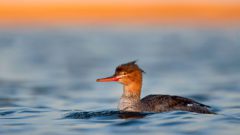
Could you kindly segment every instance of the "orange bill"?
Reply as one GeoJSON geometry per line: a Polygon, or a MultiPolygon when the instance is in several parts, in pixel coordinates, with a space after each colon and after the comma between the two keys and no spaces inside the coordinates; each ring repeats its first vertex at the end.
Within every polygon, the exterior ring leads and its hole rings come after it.
{"type": "Polygon", "coordinates": [[[96,81],[99,82],[114,82],[119,80],[120,78],[114,75],[109,77],[97,79],[96,81]]]}

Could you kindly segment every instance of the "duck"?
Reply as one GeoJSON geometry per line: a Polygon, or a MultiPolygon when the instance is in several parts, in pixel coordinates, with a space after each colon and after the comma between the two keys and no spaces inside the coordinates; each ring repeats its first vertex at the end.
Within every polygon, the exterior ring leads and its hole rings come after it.
{"type": "Polygon", "coordinates": [[[141,95],[143,78],[143,73],[145,73],[136,63],[136,61],[132,61],[127,63],[119,65],[115,70],[115,72],[112,76],[108,77],[101,78],[96,80],[98,82],[117,82],[123,85],[123,93],[120,99],[118,106],[118,110],[121,112],[147,112],[154,113],[159,112],[182,111],[192,112],[204,114],[214,114],[216,113],[210,110],[210,106],[200,103],[192,99],[174,95],[156,94],[148,95],[141,99],[141,95]]]}

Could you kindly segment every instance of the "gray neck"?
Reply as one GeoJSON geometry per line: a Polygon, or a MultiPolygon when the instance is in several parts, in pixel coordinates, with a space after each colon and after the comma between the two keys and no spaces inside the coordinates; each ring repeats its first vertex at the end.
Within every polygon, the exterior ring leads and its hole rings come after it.
{"type": "Polygon", "coordinates": [[[141,104],[140,99],[135,97],[136,96],[132,97],[121,95],[123,96],[120,98],[120,102],[119,103],[118,108],[120,111],[135,112],[141,112],[141,104]]]}
{"type": "Polygon", "coordinates": [[[140,107],[141,103],[140,101],[141,91],[141,83],[140,81],[140,85],[138,81],[138,83],[132,83],[128,85],[124,85],[124,88],[123,93],[120,100],[118,107],[120,111],[139,112],[141,111],[141,105],[140,107]]]}

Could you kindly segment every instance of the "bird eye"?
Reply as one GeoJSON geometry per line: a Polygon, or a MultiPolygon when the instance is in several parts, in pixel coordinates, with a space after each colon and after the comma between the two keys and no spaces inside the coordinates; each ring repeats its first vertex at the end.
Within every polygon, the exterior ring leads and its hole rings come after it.
{"type": "Polygon", "coordinates": [[[128,73],[124,72],[121,72],[122,75],[126,75],[128,73]]]}

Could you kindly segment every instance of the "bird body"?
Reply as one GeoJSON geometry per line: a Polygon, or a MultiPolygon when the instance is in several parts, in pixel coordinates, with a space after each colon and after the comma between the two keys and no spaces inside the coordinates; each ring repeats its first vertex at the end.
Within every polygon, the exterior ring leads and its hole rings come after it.
{"type": "Polygon", "coordinates": [[[128,112],[163,112],[174,111],[178,110],[185,111],[200,113],[210,114],[214,114],[215,113],[209,110],[209,106],[202,104],[191,99],[178,96],[164,95],[149,95],[141,99],[142,78],[142,74],[144,71],[136,64],[136,60],[125,64],[123,64],[117,67],[114,75],[106,78],[97,79],[97,82],[113,82],[111,81],[118,82],[122,84],[123,84],[123,93],[121,97],[118,105],[118,109],[121,111],[128,112]]]}

